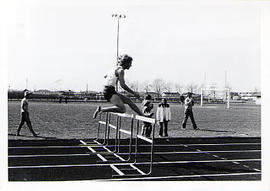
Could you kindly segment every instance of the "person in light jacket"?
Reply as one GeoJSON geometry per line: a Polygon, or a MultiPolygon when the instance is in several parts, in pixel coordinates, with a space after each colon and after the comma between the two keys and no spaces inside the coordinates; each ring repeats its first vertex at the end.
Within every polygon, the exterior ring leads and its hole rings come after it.
{"type": "Polygon", "coordinates": [[[168,123],[171,119],[171,112],[170,107],[165,98],[164,97],[159,105],[158,105],[156,114],[156,118],[159,123],[160,127],[159,136],[162,137],[164,132],[164,136],[167,137],[168,135],[168,123]],[[164,129],[163,127],[164,125],[164,129]]]}

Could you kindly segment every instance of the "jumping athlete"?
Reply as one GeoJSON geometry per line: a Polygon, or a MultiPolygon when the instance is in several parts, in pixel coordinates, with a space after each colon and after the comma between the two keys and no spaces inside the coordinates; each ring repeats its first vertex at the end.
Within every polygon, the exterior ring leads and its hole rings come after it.
{"type": "Polygon", "coordinates": [[[93,115],[94,120],[97,116],[97,115],[103,112],[107,112],[124,113],[126,112],[126,108],[124,104],[128,104],[131,108],[133,110],[139,115],[143,115],[143,114],[140,109],[139,109],[135,103],[133,103],[131,99],[123,95],[118,92],[116,92],[116,86],[119,80],[119,82],[121,87],[125,90],[139,99],[140,95],[139,94],[135,92],[126,85],[124,77],[124,70],[129,70],[132,65],[132,61],[133,61],[132,57],[129,56],[125,54],[119,57],[118,66],[112,71],[108,74],[104,76],[104,77],[106,81],[105,83],[103,92],[105,99],[113,104],[113,106],[109,107],[101,108],[99,105],[93,115]]]}

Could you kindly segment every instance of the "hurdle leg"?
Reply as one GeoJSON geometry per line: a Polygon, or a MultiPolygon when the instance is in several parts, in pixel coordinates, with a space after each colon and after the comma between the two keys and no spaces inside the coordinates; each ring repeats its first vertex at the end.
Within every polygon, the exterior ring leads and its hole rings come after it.
{"type": "Polygon", "coordinates": [[[102,144],[103,146],[106,142],[107,132],[108,127],[108,123],[109,113],[106,113],[106,118],[105,129],[104,136],[104,140],[102,144]]]}
{"type": "Polygon", "coordinates": [[[139,125],[139,120],[137,120],[137,126],[136,124],[137,130],[135,141],[135,156],[134,154],[135,159],[134,164],[137,162],[137,158],[138,148],[138,136],[137,136],[139,132],[139,128],[140,124],[139,125]]]}
{"type": "Polygon", "coordinates": [[[132,160],[131,159],[132,151],[132,144],[133,130],[133,123],[134,121],[132,117],[131,121],[131,125],[130,129],[131,127],[130,131],[131,131],[130,135],[129,150],[129,156],[127,160],[128,161],[132,160]]]}
{"type": "Polygon", "coordinates": [[[121,135],[121,131],[120,131],[122,123],[121,117],[119,117],[119,121],[118,132],[118,142],[117,153],[120,153],[120,149],[121,135]]]}
{"type": "Polygon", "coordinates": [[[116,121],[116,128],[115,141],[115,145],[114,143],[115,148],[113,152],[117,152],[118,142],[118,137],[119,133],[118,135],[119,127],[119,116],[117,116],[116,121]]]}
{"type": "Polygon", "coordinates": [[[153,165],[154,150],[154,141],[155,137],[154,139],[155,129],[155,124],[153,125],[152,138],[151,150],[151,154],[150,158],[151,156],[150,163],[150,169],[148,174],[146,175],[150,175],[152,173],[153,165]]]}
{"type": "Polygon", "coordinates": [[[105,146],[108,146],[109,145],[110,133],[110,125],[109,127],[111,120],[111,115],[109,112],[108,116],[108,120],[107,129],[107,135],[106,142],[105,146]]]}

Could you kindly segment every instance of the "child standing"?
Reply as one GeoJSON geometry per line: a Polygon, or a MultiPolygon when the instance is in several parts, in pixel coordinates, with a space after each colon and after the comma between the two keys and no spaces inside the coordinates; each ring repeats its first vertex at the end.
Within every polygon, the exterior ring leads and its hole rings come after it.
{"type": "MultiPolygon", "coordinates": [[[[151,102],[151,95],[147,95],[145,99],[142,103],[143,109],[142,108],[142,113],[145,115],[143,116],[150,117],[150,118],[155,114],[150,111],[153,109],[153,104],[151,102]]],[[[150,137],[152,130],[152,124],[147,122],[143,122],[142,130],[141,133],[143,136],[150,137]]]]}

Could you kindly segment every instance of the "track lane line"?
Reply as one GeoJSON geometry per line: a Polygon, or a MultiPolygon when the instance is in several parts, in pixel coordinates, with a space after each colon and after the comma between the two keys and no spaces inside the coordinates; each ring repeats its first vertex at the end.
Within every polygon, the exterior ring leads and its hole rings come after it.
{"type": "Polygon", "coordinates": [[[217,177],[232,176],[236,176],[253,175],[261,175],[261,173],[259,172],[252,172],[248,173],[235,173],[217,174],[210,174],[192,175],[185,175],[173,176],[169,176],[151,177],[138,177],[134,178],[116,179],[102,179],[102,181],[106,180],[107,181],[118,181],[123,180],[121,181],[130,180],[150,180],[167,179],[184,178],[192,178],[209,177],[217,177]]]}
{"type": "MultiPolygon", "coordinates": [[[[111,164],[110,167],[120,175],[124,175],[124,173],[116,167],[114,166],[116,165],[111,164]]],[[[102,161],[106,162],[109,161],[102,156],[103,155],[98,154],[97,155],[102,161]]],[[[91,152],[96,153],[96,152],[93,148],[89,147],[87,147],[91,152]]],[[[86,144],[84,141],[80,140],[80,141],[82,144],[86,144]]]]}
{"type": "MultiPolygon", "coordinates": [[[[114,153],[104,146],[103,148],[109,152],[113,153],[114,155],[115,156],[121,160],[121,161],[125,161],[125,159],[124,159],[118,155],[119,154],[114,153]]],[[[132,164],[130,164],[131,167],[139,172],[140,174],[145,175],[145,173],[138,168],[136,167],[132,164]]],[[[93,141],[97,143],[98,144],[102,144],[98,142],[99,141],[93,141]]]]}
{"type": "MultiPolygon", "coordinates": [[[[209,143],[205,144],[167,144],[169,145],[165,144],[155,145],[155,147],[175,147],[182,146],[187,147],[184,145],[191,146],[214,146],[221,145],[219,146],[230,145],[232,146],[237,145],[261,145],[261,143],[223,143],[225,144],[219,143],[221,144],[213,143],[209,143]]],[[[22,146],[8,147],[8,149],[20,149],[37,148],[71,148],[86,147],[90,146],[92,147],[96,146],[92,144],[87,144],[87,141],[85,145],[76,145],[72,146],[64,145],[58,145],[52,146],[54,145],[46,146],[22,146]]],[[[123,144],[119,146],[125,147],[126,145],[127,147],[130,145],[127,145],[123,144]]],[[[106,147],[114,147],[114,145],[109,145],[106,147]]],[[[147,146],[151,147],[148,145],[139,145],[142,146],[147,147],[147,146]]]]}
{"type": "MultiPolygon", "coordinates": [[[[72,167],[94,167],[101,166],[120,165],[129,165],[134,163],[110,163],[104,164],[94,163],[92,164],[75,164],[57,165],[43,165],[25,166],[11,166],[7,167],[10,169],[23,168],[45,168],[72,167]]],[[[175,164],[181,164],[198,163],[225,163],[230,162],[230,163],[235,161],[240,162],[254,162],[261,161],[261,159],[235,159],[233,160],[215,160],[189,161],[169,161],[157,162],[153,162],[154,165],[158,165],[175,164]]],[[[138,162],[140,163],[136,163],[136,165],[148,165],[151,163],[149,162],[138,162]]]]}
{"type": "MultiPolygon", "coordinates": [[[[221,151],[217,150],[219,151],[184,151],[176,152],[178,151],[166,152],[156,152],[154,153],[160,155],[179,154],[195,154],[214,153],[237,153],[256,152],[261,152],[261,150],[231,150],[221,151]]],[[[97,155],[93,153],[86,153],[88,154],[80,153],[74,154],[53,154],[35,155],[25,155],[21,154],[17,155],[8,155],[9,158],[32,157],[49,157],[74,156],[80,156],[97,155]]],[[[152,154],[149,152],[139,152],[137,154],[141,155],[145,155],[152,154]]],[[[97,154],[101,154],[106,155],[106,154],[110,154],[113,152],[97,152],[97,154]]],[[[129,153],[118,153],[118,155],[128,155],[129,153]]],[[[136,153],[131,153],[133,155],[136,153]]]]}

